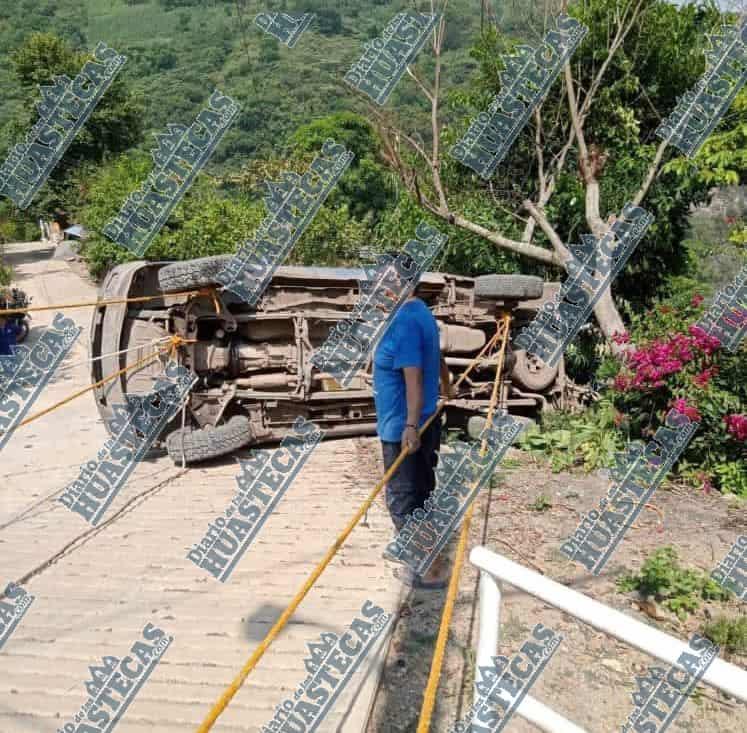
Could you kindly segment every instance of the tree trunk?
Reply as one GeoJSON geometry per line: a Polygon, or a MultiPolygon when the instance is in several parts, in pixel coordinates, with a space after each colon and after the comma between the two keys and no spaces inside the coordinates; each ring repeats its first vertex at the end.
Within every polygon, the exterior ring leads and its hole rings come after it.
{"type": "Polygon", "coordinates": [[[594,314],[598,324],[604,336],[611,348],[613,354],[620,355],[629,349],[623,344],[618,344],[611,338],[617,333],[622,334],[626,329],[612,296],[610,286],[604,292],[602,296],[594,307],[594,314]]]}

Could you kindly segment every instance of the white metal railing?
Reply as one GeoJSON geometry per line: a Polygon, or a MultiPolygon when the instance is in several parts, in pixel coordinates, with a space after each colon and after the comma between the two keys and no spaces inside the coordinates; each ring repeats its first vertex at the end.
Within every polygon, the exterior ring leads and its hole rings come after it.
{"type": "MultiPolygon", "coordinates": [[[[499,635],[501,592],[499,581],[503,581],[642,651],[671,665],[675,663],[682,652],[688,650],[688,644],[589,597],[510,560],[483,547],[475,547],[470,554],[470,560],[481,572],[479,606],[479,636],[477,648],[477,666],[490,666],[492,657],[497,654],[499,635]]],[[[747,702],[747,671],[716,657],[700,680],[740,700],[747,702]]],[[[584,729],[577,726],[527,694],[515,712],[548,733],[585,733],[584,729]]]]}

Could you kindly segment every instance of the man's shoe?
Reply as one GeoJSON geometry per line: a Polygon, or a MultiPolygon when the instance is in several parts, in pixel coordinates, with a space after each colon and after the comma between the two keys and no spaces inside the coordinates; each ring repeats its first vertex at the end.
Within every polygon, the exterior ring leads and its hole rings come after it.
{"type": "Polygon", "coordinates": [[[403,560],[391,554],[389,550],[389,545],[395,543],[400,533],[396,532],[392,536],[391,540],[387,544],[381,554],[381,557],[385,560],[396,563],[400,564],[404,564],[403,560]]]}
{"type": "Polygon", "coordinates": [[[408,587],[419,590],[442,590],[446,588],[448,584],[448,579],[425,579],[416,573],[409,566],[405,565],[403,567],[394,569],[394,575],[404,583],[408,587]]]}
{"type": "Polygon", "coordinates": [[[423,588],[427,587],[437,589],[444,588],[448,585],[450,577],[448,558],[445,550],[442,550],[439,554],[433,561],[424,575],[419,578],[423,588]]]}

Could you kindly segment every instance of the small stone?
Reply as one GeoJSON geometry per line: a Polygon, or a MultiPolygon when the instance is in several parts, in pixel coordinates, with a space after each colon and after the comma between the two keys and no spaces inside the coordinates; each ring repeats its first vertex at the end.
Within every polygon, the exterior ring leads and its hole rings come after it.
{"type": "Polygon", "coordinates": [[[614,659],[605,659],[600,663],[606,667],[622,674],[624,671],[622,664],[618,661],[614,659]]]}

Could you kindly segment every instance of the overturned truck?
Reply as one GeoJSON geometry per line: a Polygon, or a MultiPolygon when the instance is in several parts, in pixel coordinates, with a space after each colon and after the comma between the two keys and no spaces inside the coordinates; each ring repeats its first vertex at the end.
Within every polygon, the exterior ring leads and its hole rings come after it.
{"type": "MultiPolygon", "coordinates": [[[[215,276],[231,258],[219,256],[180,262],[133,262],[113,268],[104,281],[100,295],[102,302],[161,293],[153,300],[97,305],[91,322],[92,379],[94,383],[147,357],[170,336],[177,335],[189,342],[179,347],[180,362],[199,377],[184,410],[162,433],[156,447],[165,448],[174,461],[192,463],[226,455],[240,448],[279,441],[299,415],[316,422],[328,437],[375,434],[375,419],[370,362],[346,388],[310,363],[313,352],[324,342],[331,328],[353,310],[366,274],[362,268],[279,267],[257,307],[251,307],[229,292],[217,290],[215,276]]],[[[512,337],[558,288],[536,277],[516,275],[490,275],[474,278],[428,271],[421,279],[422,296],[439,323],[442,353],[454,377],[460,374],[495,332],[500,311],[512,313],[512,337]]],[[[508,346],[500,406],[529,419],[561,403],[564,384],[564,364],[551,368],[508,346]]],[[[462,385],[444,413],[446,424],[478,432],[488,407],[496,369],[496,359],[481,362],[462,385]]],[[[162,369],[165,357],[94,388],[97,407],[109,430],[115,405],[124,403],[126,394],[147,394],[162,369]]]]}

